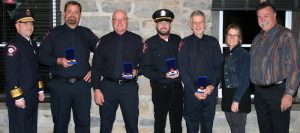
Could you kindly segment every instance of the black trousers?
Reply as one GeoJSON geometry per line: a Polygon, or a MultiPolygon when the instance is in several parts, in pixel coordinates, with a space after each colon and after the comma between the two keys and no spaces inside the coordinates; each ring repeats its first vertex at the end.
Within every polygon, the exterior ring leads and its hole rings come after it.
{"type": "MultiPolygon", "coordinates": [[[[201,133],[212,133],[213,124],[215,113],[216,103],[216,99],[217,91],[212,91],[214,92],[210,95],[204,100],[200,100],[193,110],[184,116],[185,120],[186,120],[187,132],[190,133],[198,133],[199,131],[199,126],[200,128],[201,133]]],[[[192,94],[191,96],[193,96],[192,94]]]]}
{"type": "Polygon", "coordinates": [[[75,125],[75,133],[90,133],[90,119],[91,97],[91,85],[83,80],[77,81],[76,83],[72,84],[63,81],[52,79],[49,84],[51,99],[51,110],[53,118],[54,126],[54,133],[68,133],[68,127],[70,119],[71,110],[72,108],[73,113],[73,117],[75,125]]]}
{"type": "Polygon", "coordinates": [[[26,108],[24,109],[19,108],[13,105],[7,105],[8,110],[9,124],[9,133],[37,133],[37,118],[38,110],[38,106],[36,103],[36,106],[26,106],[26,108]]]}
{"type": "Polygon", "coordinates": [[[136,81],[126,82],[128,83],[119,84],[115,82],[104,79],[101,82],[101,90],[104,96],[104,103],[100,108],[100,116],[101,122],[100,129],[100,133],[111,133],[112,131],[113,124],[115,120],[117,110],[119,105],[120,105],[121,110],[125,124],[125,128],[127,133],[138,133],[138,119],[139,111],[138,107],[139,103],[138,90],[138,85],[136,81]]]}
{"type": "Polygon", "coordinates": [[[282,84],[278,85],[269,87],[255,86],[255,95],[254,102],[257,114],[258,123],[259,127],[260,133],[288,133],[289,131],[290,115],[290,109],[287,110],[283,112],[281,110],[281,99],[284,93],[285,89],[285,84],[282,84]]]}
{"type": "Polygon", "coordinates": [[[154,81],[151,82],[152,92],[152,99],[154,107],[154,116],[155,120],[154,125],[154,133],[165,133],[166,119],[168,113],[169,113],[170,125],[171,129],[171,133],[181,133],[182,131],[182,123],[181,125],[182,120],[183,104],[183,88],[181,82],[178,82],[166,84],[154,81]]]}

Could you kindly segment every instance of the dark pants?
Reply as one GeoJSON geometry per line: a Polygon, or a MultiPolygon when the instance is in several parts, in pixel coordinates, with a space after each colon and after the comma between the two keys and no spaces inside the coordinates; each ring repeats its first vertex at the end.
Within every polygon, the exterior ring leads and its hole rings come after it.
{"type": "Polygon", "coordinates": [[[68,125],[70,120],[71,108],[73,112],[73,117],[75,125],[75,132],[78,133],[90,133],[90,119],[91,97],[91,85],[83,80],[77,81],[76,83],[72,84],[63,81],[57,80],[51,80],[49,84],[51,97],[51,110],[53,118],[54,126],[54,133],[68,133],[68,125]]]}
{"type": "Polygon", "coordinates": [[[37,133],[37,119],[38,109],[38,105],[34,106],[26,106],[26,108],[24,109],[19,108],[13,105],[8,105],[7,108],[8,108],[9,126],[9,133],[37,133]]]}
{"type": "Polygon", "coordinates": [[[245,133],[245,129],[247,118],[247,113],[239,113],[229,112],[225,112],[226,119],[230,127],[231,131],[231,133],[245,133]]]}
{"type": "Polygon", "coordinates": [[[183,88],[181,82],[172,83],[166,84],[152,81],[151,83],[152,91],[152,99],[154,106],[154,116],[155,120],[154,125],[154,133],[165,133],[166,119],[168,113],[169,113],[170,125],[171,129],[171,133],[181,133],[182,131],[182,127],[181,123],[182,121],[183,101],[183,88]]]}
{"type": "Polygon", "coordinates": [[[208,96],[206,100],[202,100],[198,102],[197,101],[198,105],[195,106],[194,109],[184,116],[185,120],[186,120],[187,132],[190,133],[198,133],[199,131],[199,125],[200,127],[201,133],[212,133],[213,123],[215,114],[216,100],[217,91],[215,91],[210,95],[208,96]]]}
{"type": "Polygon", "coordinates": [[[125,128],[127,133],[138,133],[138,119],[139,111],[138,107],[139,103],[138,90],[138,84],[134,81],[133,81],[119,85],[118,83],[104,79],[101,82],[101,90],[104,96],[104,103],[100,108],[100,116],[101,122],[100,129],[100,133],[111,133],[114,121],[115,121],[116,113],[117,110],[119,105],[121,105],[120,106],[125,124],[125,128]]]}
{"type": "Polygon", "coordinates": [[[285,84],[282,84],[274,86],[268,87],[255,86],[255,97],[254,102],[257,114],[258,123],[259,127],[260,133],[288,133],[289,131],[290,115],[290,108],[286,111],[282,112],[281,109],[281,99],[284,93],[285,89],[285,84]]]}

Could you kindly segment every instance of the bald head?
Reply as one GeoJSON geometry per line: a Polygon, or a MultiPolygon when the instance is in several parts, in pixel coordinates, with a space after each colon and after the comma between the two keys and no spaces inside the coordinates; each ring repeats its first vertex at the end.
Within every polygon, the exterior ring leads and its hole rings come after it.
{"type": "Polygon", "coordinates": [[[112,22],[113,28],[115,32],[121,35],[126,32],[128,24],[128,20],[127,13],[123,10],[117,9],[119,10],[114,11],[113,15],[112,16],[112,22]]]}

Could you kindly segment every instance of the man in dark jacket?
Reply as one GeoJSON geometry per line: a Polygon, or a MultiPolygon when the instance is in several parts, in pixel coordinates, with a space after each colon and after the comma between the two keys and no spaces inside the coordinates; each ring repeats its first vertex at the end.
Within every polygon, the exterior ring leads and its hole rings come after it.
{"type": "Polygon", "coordinates": [[[37,48],[36,42],[32,41],[30,37],[32,35],[34,28],[33,24],[34,20],[31,15],[31,12],[27,9],[18,12],[15,16],[15,26],[17,30],[17,36],[5,46],[4,59],[5,68],[6,90],[6,104],[8,109],[9,123],[9,129],[10,133],[37,133],[37,123],[38,101],[44,101],[44,93],[42,89],[43,87],[42,81],[38,81],[40,77],[38,73],[38,69],[37,48]]]}
{"type": "Polygon", "coordinates": [[[179,69],[184,86],[184,110],[183,115],[186,121],[188,133],[198,133],[199,129],[199,123],[201,126],[201,133],[212,133],[213,122],[215,113],[216,98],[217,94],[217,89],[219,82],[221,74],[221,68],[222,56],[219,44],[217,40],[213,37],[204,34],[205,26],[205,14],[198,10],[192,13],[190,17],[190,23],[193,35],[184,38],[182,42],[179,47],[179,69]],[[198,85],[199,82],[201,86],[198,85]]]}
{"type": "Polygon", "coordinates": [[[154,133],[164,133],[165,131],[166,122],[167,114],[169,113],[171,133],[181,133],[182,131],[181,120],[182,122],[183,98],[183,88],[179,77],[179,73],[176,61],[178,52],[178,47],[181,40],[179,36],[174,34],[170,34],[171,23],[174,18],[174,14],[170,10],[166,9],[160,9],[155,12],[152,16],[156,24],[157,35],[150,37],[152,38],[147,39],[144,45],[143,56],[141,71],[144,76],[150,79],[150,83],[152,90],[152,99],[154,106],[154,116],[155,120],[154,127],[154,133]]]}

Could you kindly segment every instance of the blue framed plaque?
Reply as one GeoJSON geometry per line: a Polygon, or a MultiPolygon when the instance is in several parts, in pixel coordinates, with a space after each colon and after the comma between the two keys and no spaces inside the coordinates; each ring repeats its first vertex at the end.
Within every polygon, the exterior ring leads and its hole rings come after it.
{"type": "Polygon", "coordinates": [[[133,63],[131,62],[123,62],[124,73],[123,74],[123,78],[128,79],[132,79],[133,77],[132,72],[133,74],[133,63]]]}
{"type": "Polygon", "coordinates": [[[73,64],[71,65],[76,64],[78,63],[75,59],[75,48],[69,48],[65,49],[65,57],[68,61],[68,64],[73,64]]]}
{"type": "Polygon", "coordinates": [[[197,92],[200,93],[204,93],[205,91],[207,79],[207,76],[198,76],[197,79],[197,92]]]}
{"type": "Polygon", "coordinates": [[[165,59],[166,64],[169,76],[173,76],[177,73],[176,69],[177,71],[176,63],[176,59],[174,58],[167,58],[169,59],[165,59]]]}

